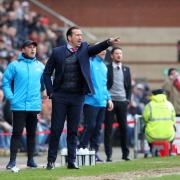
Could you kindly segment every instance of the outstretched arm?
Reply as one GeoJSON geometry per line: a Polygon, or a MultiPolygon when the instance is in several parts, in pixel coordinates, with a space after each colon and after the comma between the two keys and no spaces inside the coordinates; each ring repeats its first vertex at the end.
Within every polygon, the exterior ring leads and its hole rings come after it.
{"type": "Polygon", "coordinates": [[[120,41],[119,37],[115,37],[117,38],[110,38],[104,41],[92,46],[89,46],[88,49],[89,56],[93,56],[108,48],[110,46],[118,46],[120,45],[120,41]]]}

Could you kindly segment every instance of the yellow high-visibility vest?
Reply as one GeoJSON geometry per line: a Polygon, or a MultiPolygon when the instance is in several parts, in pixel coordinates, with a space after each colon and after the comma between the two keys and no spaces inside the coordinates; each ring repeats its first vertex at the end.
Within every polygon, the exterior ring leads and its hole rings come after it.
{"type": "Polygon", "coordinates": [[[169,102],[164,94],[159,94],[151,97],[151,101],[145,107],[143,115],[146,127],[145,128],[145,134],[148,142],[151,142],[157,140],[166,140],[171,141],[174,139],[175,133],[174,127],[175,123],[175,111],[173,105],[169,102]]]}

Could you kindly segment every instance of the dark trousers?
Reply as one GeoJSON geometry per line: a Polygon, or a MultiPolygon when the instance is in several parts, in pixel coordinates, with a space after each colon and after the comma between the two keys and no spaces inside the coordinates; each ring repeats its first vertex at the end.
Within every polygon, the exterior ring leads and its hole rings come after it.
{"type": "Polygon", "coordinates": [[[67,120],[67,138],[68,158],[68,163],[74,163],[76,158],[77,137],[78,128],[80,120],[80,116],[82,109],[82,105],[84,101],[84,95],[65,93],[56,93],[53,98],[52,101],[52,108],[51,127],[51,131],[49,144],[48,157],[48,162],[55,162],[57,155],[58,148],[60,136],[62,132],[64,125],[65,120],[67,120]]]}
{"type": "Polygon", "coordinates": [[[114,119],[114,115],[116,115],[117,119],[118,124],[119,122],[120,137],[120,141],[122,152],[122,158],[126,157],[129,155],[128,142],[127,124],[127,105],[128,105],[126,101],[113,101],[114,105],[114,107],[113,111],[106,111],[105,122],[104,140],[105,153],[106,153],[107,158],[111,158],[112,154],[112,124],[114,119]]]}
{"type": "Polygon", "coordinates": [[[90,142],[90,148],[95,150],[96,152],[98,151],[99,143],[100,134],[102,122],[104,121],[105,113],[105,107],[97,107],[85,104],[83,109],[84,115],[84,131],[81,138],[80,143],[80,147],[85,148],[87,147],[89,142],[90,142]]]}
{"type": "Polygon", "coordinates": [[[13,130],[11,138],[10,149],[10,160],[15,160],[18,149],[20,145],[20,140],[24,127],[26,127],[27,137],[27,150],[28,160],[30,160],[33,158],[35,147],[35,140],[37,124],[37,116],[38,112],[30,111],[13,111],[13,130]]]}

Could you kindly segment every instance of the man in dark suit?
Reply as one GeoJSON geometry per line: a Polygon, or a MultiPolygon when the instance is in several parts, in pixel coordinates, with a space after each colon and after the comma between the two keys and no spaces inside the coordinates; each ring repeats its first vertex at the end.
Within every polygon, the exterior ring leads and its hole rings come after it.
{"type": "Polygon", "coordinates": [[[84,95],[88,93],[93,95],[94,91],[90,75],[90,68],[89,57],[97,54],[111,45],[119,44],[119,38],[111,38],[93,46],[89,46],[87,42],[83,42],[82,31],[77,27],[70,27],[66,34],[68,44],[54,49],[51,56],[46,65],[44,73],[44,79],[47,91],[48,96],[52,99],[52,110],[51,127],[51,131],[48,154],[48,158],[47,169],[54,169],[54,163],[57,157],[57,154],[59,139],[62,132],[65,120],[67,120],[67,144],[68,152],[67,167],[70,169],[78,169],[75,163],[76,158],[77,136],[77,132],[80,119],[80,113],[81,113],[84,100],[84,95]],[[54,71],[55,72],[53,83],[51,77],[54,71]]]}
{"type": "Polygon", "coordinates": [[[112,129],[112,124],[114,119],[114,115],[116,115],[117,119],[117,121],[119,124],[120,135],[120,139],[122,151],[122,159],[126,160],[130,160],[129,155],[129,151],[127,143],[128,143],[127,130],[127,112],[128,104],[130,100],[131,96],[131,80],[130,69],[126,66],[122,65],[122,57],[123,59],[122,49],[118,47],[114,47],[111,52],[111,55],[112,63],[108,65],[108,80],[107,84],[114,106],[114,107],[113,111],[106,111],[105,124],[105,134],[104,139],[105,151],[107,158],[107,162],[111,162],[112,160],[112,129]]]}

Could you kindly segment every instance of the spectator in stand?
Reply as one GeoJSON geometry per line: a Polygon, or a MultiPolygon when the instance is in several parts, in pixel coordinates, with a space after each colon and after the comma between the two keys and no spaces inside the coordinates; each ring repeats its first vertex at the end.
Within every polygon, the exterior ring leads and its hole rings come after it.
{"type": "Polygon", "coordinates": [[[129,105],[129,112],[133,115],[137,114],[142,115],[144,108],[144,106],[148,103],[149,99],[149,87],[143,83],[139,83],[135,84],[132,88],[132,92],[131,101],[129,105]]]}
{"type": "Polygon", "coordinates": [[[168,77],[164,83],[163,85],[163,89],[164,89],[167,96],[167,98],[174,106],[176,112],[176,116],[180,116],[180,91],[176,88],[175,83],[174,85],[176,79],[179,75],[177,69],[175,68],[170,68],[168,71],[168,77]]]}
{"type": "Polygon", "coordinates": [[[40,43],[38,44],[37,55],[38,59],[44,64],[46,64],[48,59],[48,49],[46,44],[44,43],[40,43]]]}
{"type": "Polygon", "coordinates": [[[57,42],[56,42],[58,46],[61,46],[66,44],[66,41],[64,37],[64,33],[62,29],[58,29],[55,31],[57,34],[57,42]]]}
{"type": "Polygon", "coordinates": [[[111,55],[112,63],[107,66],[108,68],[108,80],[107,84],[114,106],[114,107],[113,111],[106,111],[105,124],[105,132],[104,139],[105,151],[107,158],[106,162],[111,162],[112,160],[112,129],[112,123],[114,119],[114,115],[116,115],[117,119],[118,124],[119,122],[120,137],[122,153],[122,159],[127,161],[130,160],[129,155],[128,141],[127,118],[127,113],[128,105],[130,101],[131,97],[131,76],[129,67],[126,66],[122,64],[123,57],[123,53],[121,48],[117,47],[114,47],[111,51],[111,55]]]}
{"type": "Polygon", "coordinates": [[[0,88],[0,152],[4,154],[7,154],[5,153],[9,152],[10,142],[10,135],[6,135],[8,134],[4,135],[3,133],[10,133],[12,131],[12,127],[6,120],[4,116],[4,103],[3,98],[4,100],[4,94],[2,90],[0,88]]]}
{"type": "MultiPolygon", "coordinates": [[[[40,42],[44,44],[48,44],[48,57],[51,52],[52,47],[56,47],[58,43],[59,45],[60,40],[62,42],[59,37],[59,31],[54,31],[49,22],[48,18],[44,15],[38,14],[30,9],[30,5],[28,1],[24,1],[22,2],[17,0],[15,1],[6,1],[0,2],[0,22],[1,20],[0,27],[0,40],[2,36],[5,49],[0,48],[4,52],[8,55],[8,51],[12,51],[17,50],[21,47],[22,44],[25,39],[29,39],[33,41],[40,42]]],[[[57,24],[56,29],[60,29],[60,28],[57,24]]]]}
{"type": "Polygon", "coordinates": [[[11,5],[13,12],[14,10],[17,18],[17,19],[21,19],[19,20],[23,19],[24,11],[23,12],[22,3],[21,5],[20,1],[16,0],[14,0],[11,5]]]}
{"type": "Polygon", "coordinates": [[[2,87],[6,97],[11,103],[11,108],[13,112],[13,130],[11,139],[10,152],[10,160],[6,168],[11,169],[16,166],[16,157],[19,146],[20,140],[23,130],[24,126],[26,127],[27,135],[27,153],[28,157],[27,166],[36,168],[37,166],[33,159],[35,147],[35,135],[37,124],[37,115],[41,110],[41,81],[44,68],[44,65],[38,61],[37,62],[36,55],[37,43],[30,40],[28,40],[23,43],[22,49],[22,53],[19,55],[18,59],[9,64],[4,74],[3,78],[2,87]],[[13,84],[13,90],[12,87],[12,82],[13,84]]]}

